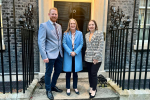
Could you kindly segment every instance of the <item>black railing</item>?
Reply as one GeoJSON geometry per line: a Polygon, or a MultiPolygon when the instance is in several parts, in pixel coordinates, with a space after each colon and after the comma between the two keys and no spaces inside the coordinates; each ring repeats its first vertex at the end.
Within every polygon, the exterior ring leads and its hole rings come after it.
{"type": "Polygon", "coordinates": [[[4,94],[7,92],[13,93],[13,90],[16,90],[17,93],[21,90],[23,89],[23,93],[25,93],[25,91],[30,83],[31,83],[34,78],[34,59],[33,42],[33,35],[34,31],[31,29],[19,28],[13,27],[9,27],[8,18],[7,19],[7,27],[0,27],[0,41],[1,51],[0,50],[1,62],[0,60],[1,75],[0,77],[2,77],[0,81],[0,92],[3,92],[4,94]],[[8,75],[6,75],[5,70],[6,66],[4,65],[4,61],[7,59],[4,59],[4,53],[6,54],[7,52],[8,56],[8,60],[9,72],[7,73],[8,75]],[[7,34],[7,39],[5,42],[6,46],[4,51],[2,48],[3,48],[2,39],[2,32],[5,34],[7,34]],[[12,81],[12,75],[17,77],[15,81],[12,81]],[[23,80],[19,81],[18,78],[19,75],[21,75],[23,80]],[[4,81],[6,80],[5,76],[7,76],[9,75],[9,81],[4,81]],[[16,68],[15,73],[12,73],[12,68],[16,68]],[[15,51],[15,55],[11,54],[11,51],[15,51]],[[11,38],[11,35],[15,35],[14,36],[14,38],[11,38]],[[14,48],[11,48],[11,45],[14,45],[14,48]],[[21,72],[17,70],[20,68],[21,70],[21,72]],[[17,64],[21,62],[21,65],[17,64]],[[13,57],[16,59],[11,59],[13,57]],[[1,31],[1,30],[5,30],[3,31],[1,31]],[[13,44],[12,42],[13,40],[13,44]],[[22,87],[21,85],[22,83],[22,87]],[[11,34],[10,33],[11,31],[11,34]]]}
{"type": "Polygon", "coordinates": [[[111,35],[110,50],[110,62],[109,73],[109,77],[119,85],[123,90],[126,89],[139,89],[144,88],[142,89],[149,88],[150,90],[150,84],[149,80],[150,77],[147,77],[148,67],[150,64],[150,62],[148,66],[148,62],[150,59],[150,55],[149,57],[150,51],[149,47],[150,43],[150,28],[140,28],[140,20],[139,23],[139,28],[126,28],[122,29],[110,30],[111,35]],[[145,30],[149,31],[148,38],[146,47],[144,47],[144,41],[142,41],[142,45],[139,45],[139,34],[141,30],[145,30]],[[129,33],[133,30],[136,31],[137,29],[137,43],[133,44],[131,44],[131,39],[128,37],[132,34],[129,33]],[[130,64],[131,60],[133,62],[133,58],[131,59],[131,52],[136,55],[134,59],[135,63],[130,64]],[[145,54],[146,58],[144,62],[142,54],[145,54]],[[134,74],[131,80],[131,72],[134,74]],[[134,47],[134,49],[128,48],[130,46],[134,47]],[[143,73],[145,77],[141,78],[141,76],[143,73]],[[132,69],[131,71],[131,67],[134,67],[133,71],[132,69]],[[138,76],[137,77],[137,72],[140,75],[138,76]],[[127,73],[128,77],[125,77],[127,73]]]}
{"type": "Polygon", "coordinates": [[[137,29],[135,26],[135,22],[137,24],[135,21],[135,17],[136,1],[138,0],[134,0],[134,6],[133,13],[132,26],[133,27],[129,28],[129,24],[131,21],[129,20],[129,16],[127,16],[127,20],[122,21],[121,18],[124,17],[123,11],[122,10],[120,15],[119,6],[117,12],[114,7],[111,7],[111,20],[112,26],[111,24],[109,30],[108,28],[110,35],[110,56],[109,73],[109,77],[123,89],[121,90],[128,89],[134,89],[132,90],[138,89],[140,90],[141,88],[146,89],[146,88],[150,89],[150,78],[147,74],[150,68],[150,62],[149,64],[150,56],[149,57],[150,51],[149,47],[150,43],[150,27],[146,27],[147,14],[148,0],[146,0],[145,7],[144,26],[145,27],[141,28],[141,23],[140,19],[138,25],[137,29]],[[142,40],[139,40],[140,34],[144,35],[143,36],[142,40]],[[145,43],[145,38],[147,32],[148,41],[147,39],[145,43]]]}

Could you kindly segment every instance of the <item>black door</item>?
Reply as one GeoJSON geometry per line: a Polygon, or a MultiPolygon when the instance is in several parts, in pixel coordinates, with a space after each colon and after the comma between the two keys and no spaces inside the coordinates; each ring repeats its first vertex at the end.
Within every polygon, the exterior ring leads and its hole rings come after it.
{"type": "Polygon", "coordinates": [[[87,26],[88,22],[91,18],[91,3],[74,2],[62,2],[56,1],[55,0],[54,5],[58,10],[58,18],[57,22],[61,25],[62,25],[62,30],[63,32],[66,31],[68,24],[70,18],[73,18],[77,20],[78,25],[79,29],[83,34],[84,44],[82,50],[83,68],[83,72],[86,72],[87,71],[86,66],[86,64],[84,60],[85,50],[86,49],[85,45],[86,47],[85,42],[85,35],[87,32],[87,26]]]}

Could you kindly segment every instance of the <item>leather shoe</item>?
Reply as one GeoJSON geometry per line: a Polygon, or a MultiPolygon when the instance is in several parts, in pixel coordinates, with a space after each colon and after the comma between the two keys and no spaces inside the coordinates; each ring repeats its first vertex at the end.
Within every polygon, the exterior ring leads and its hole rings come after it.
{"type": "Polygon", "coordinates": [[[90,91],[89,94],[90,95],[91,95],[90,91]]]}
{"type": "Polygon", "coordinates": [[[46,91],[47,96],[50,100],[54,100],[54,99],[53,95],[51,91],[46,91]]]}
{"type": "Polygon", "coordinates": [[[66,92],[67,95],[70,96],[71,92],[68,93],[66,92]]]}
{"type": "Polygon", "coordinates": [[[74,88],[74,92],[79,95],[80,94],[79,91],[77,93],[74,88]]]}
{"type": "Polygon", "coordinates": [[[66,93],[69,97],[71,93],[69,92],[68,94],[66,91],[66,93]]]}
{"type": "Polygon", "coordinates": [[[96,95],[97,89],[94,96],[90,95],[90,98],[94,98],[96,95]]]}
{"type": "Polygon", "coordinates": [[[71,93],[72,92],[67,92],[67,91],[66,89],[66,93],[69,97],[71,93]]]}
{"type": "Polygon", "coordinates": [[[56,87],[52,87],[51,90],[57,92],[61,93],[62,92],[64,91],[62,90],[55,86],[56,87]]]}
{"type": "MultiPolygon", "coordinates": [[[[90,91],[89,94],[90,95],[91,95],[90,91]]],[[[97,88],[96,91],[97,93],[97,88]]]]}

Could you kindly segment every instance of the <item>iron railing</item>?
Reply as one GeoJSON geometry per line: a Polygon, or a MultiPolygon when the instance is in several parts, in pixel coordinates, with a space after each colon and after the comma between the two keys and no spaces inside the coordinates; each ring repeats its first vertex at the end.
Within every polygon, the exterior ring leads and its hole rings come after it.
{"type": "MultiPolygon", "coordinates": [[[[135,17],[136,1],[138,0],[134,0],[134,6],[133,15],[132,26],[130,29],[128,24],[124,25],[122,24],[121,20],[119,20],[112,25],[111,26],[109,30],[110,36],[110,56],[109,73],[109,77],[114,81],[121,87],[122,87],[122,90],[127,89],[134,89],[132,90],[138,89],[140,90],[141,88],[146,89],[146,88],[150,89],[150,78],[147,74],[149,70],[148,69],[150,65],[149,63],[150,57],[149,58],[150,51],[149,47],[150,43],[150,28],[146,27],[147,14],[148,0],[146,0],[145,11],[144,26],[143,28],[139,27],[141,26],[141,22],[139,19],[138,28],[135,28],[135,17]],[[143,34],[142,42],[140,45],[139,40],[140,32],[144,33],[143,34]],[[147,31],[148,35],[147,45],[145,45],[145,34],[147,31]],[[135,36],[134,33],[136,33],[136,36],[137,38],[135,43],[134,36],[135,36]],[[132,76],[131,77],[131,72],[134,75],[132,76]],[[145,77],[142,77],[142,73],[143,75],[145,77]]],[[[119,6],[118,8],[118,12],[115,12],[112,7],[112,22],[113,20],[114,19],[116,20],[120,18],[118,18],[114,18],[114,17],[117,13],[120,17],[120,15],[125,15],[121,14],[119,15],[119,6]]],[[[129,19],[128,22],[130,22],[129,19]]]]}
{"type": "MultiPolygon", "coordinates": [[[[150,39],[150,28],[142,28],[138,27],[140,28],[135,28],[134,29],[138,31],[137,43],[135,46],[134,50],[130,48],[129,50],[128,46],[134,46],[134,44],[127,43],[130,41],[128,36],[130,36],[129,31],[132,30],[133,28],[127,28],[122,29],[110,30],[111,34],[110,55],[110,62],[109,73],[109,77],[113,80],[124,90],[125,88],[128,89],[139,89],[144,88],[142,89],[149,88],[150,90],[150,83],[148,78],[147,77],[148,66],[148,62],[150,58],[149,56],[150,50],[149,51],[150,39]],[[144,41],[142,41],[142,47],[143,48],[139,49],[139,36],[140,30],[147,30],[149,31],[148,38],[148,43],[146,49],[144,47],[144,41]],[[132,64],[130,63],[132,59],[130,54],[132,53],[130,52],[134,52],[136,54],[135,59],[135,64],[132,64]],[[143,56],[141,55],[146,54],[146,65],[144,65],[143,56]],[[135,73],[134,74],[134,77],[135,78],[131,79],[131,72],[135,73]],[[131,70],[131,66],[134,66],[135,67],[134,70],[131,70]],[[144,74],[144,79],[141,78],[141,75],[144,74]],[[137,76],[137,71],[139,74],[138,79],[137,76]],[[125,77],[127,73],[128,77],[125,78],[125,77]],[[129,58],[128,62],[127,64],[127,58],[128,60],[129,58]],[[139,58],[140,60],[137,59],[139,58]],[[133,86],[130,85],[132,84],[133,86]],[[139,63],[141,64],[138,64],[139,63]],[[144,68],[146,69],[143,69],[144,68]]],[[[140,27],[140,24],[139,25],[140,27]]],[[[143,37],[144,39],[144,36],[143,37]]]]}
{"type": "MultiPolygon", "coordinates": [[[[33,33],[34,33],[33,29],[19,28],[13,27],[9,27],[8,18],[7,19],[7,27],[0,27],[0,29],[4,29],[7,34],[7,42],[4,43],[7,44],[8,44],[4,51],[1,49],[0,53],[1,58],[0,65],[1,63],[0,69],[1,67],[2,77],[2,81],[0,81],[2,87],[0,88],[4,94],[7,92],[13,93],[13,90],[16,89],[17,94],[19,91],[19,89],[23,89],[23,93],[25,93],[25,91],[30,83],[31,83],[34,78],[34,59],[33,42],[33,33]],[[3,53],[8,53],[8,57],[9,73],[9,81],[4,81],[6,80],[5,78],[6,74],[4,73],[5,71],[4,61],[5,61],[3,53]],[[12,44],[13,43],[9,41],[13,41],[13,39],[9,37],[12,35],[12,31],[10,36],[10,30],[13,30],[15,49],[13,49],[15,52],[15,59],[11,59],[12,57],[11,53],[12,49],[13,48],[10,48],[12,44]],[[17,64],[21,61],[22,63],[22,73],[21,73],[23,81],[18,81],[18,67],[21,67],[17,64]],[[11,72],[13,66],[14,69],[14,66],[16,69],[15,74],[11,72]],[[16,77],[16,81],[12,81],[12,75],[15,75],[16,77]],[[17,33],[18,31],[20,36],[21,36],[21,40],[17,37],[17,33]],[[18,49],[21,45],[21,50],[20,52],[18,49]],[[9,86],[9,92],[7,86],[8,88],[7,83],[9,86]],[[12,62],[14,63],[15,61],[15,66],[12,63],[12,62]],[[17,55],[22,56],[21,58],[17,55]],[[20,85],[20,84],[22,84],[21,88],[20,85]],[[18,54],[18,50],[19,52],[20,53],[18,54]],[[23,55],[19,55],[20,54],[22,54],[23,55]],[[14,83],[15,85],[15,86],[13,85],[14,83]]],[[[2,48],[2,34],[0,30],[0,42],[1,48],[2,48]]]]}

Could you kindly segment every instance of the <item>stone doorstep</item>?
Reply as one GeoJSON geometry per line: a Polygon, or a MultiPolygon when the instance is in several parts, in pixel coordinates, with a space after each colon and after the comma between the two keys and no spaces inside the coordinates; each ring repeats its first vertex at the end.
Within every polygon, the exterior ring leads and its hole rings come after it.
{"type": "Polygon", "coordinates": [[[34,79],[31,84],[27,89],[25,92],[26,93],[21,92],[17,94],[18,93],[11,93],[13,94],[8,93],[4,94],[0,94],[0,100],[11,100],[9,99],[14,100],[29,100],[38,82],[38,79],[34,79]]]}
{"type": "MultiPolygon", "coordinates": [[[[70,89],[71,87],[71,95],[69,96],[66,95],[66,89],[65,84],[66,86],[65,80],[61,81],[63,80],[58,80],[57,85],[57,86],[63,90],[63,92],[62,93],[52,92],[54,96],[54,99],[57,100],[89,100],[89,85],[87,80],[83,81],[80,81],[79,79],[78,84],[78,89],[80,93],[80,95],[75,94],[73,89],[72,86],[73,83],[71,79],[70,89]]],[[[109,86],[107,87],[97,87],[98,90],[97,93],[96,97],[92,100],[119,100],[119,97],[117,93],[116,95],[116,92],[109,86]]],[[[31,95],[31,100],[49,100],[46,95],[46,90],[44,89],[39,89],[38,86],[40,85],[37,85],[37,86],[32,96],[31,95]]]]}
{"type": "Polygon", "coordinates": [[[150,100],[150,90],[148,89],[142,90],[144,89],[138,90],[132,90],[134,89],[126,90],[128,89],[122,90],[123,89],[119,87],[114,81],[110,80],[110,78],[107,78],[107,81],[110,86],[119,94],[120,98],[120,100],[150,100]]]}

